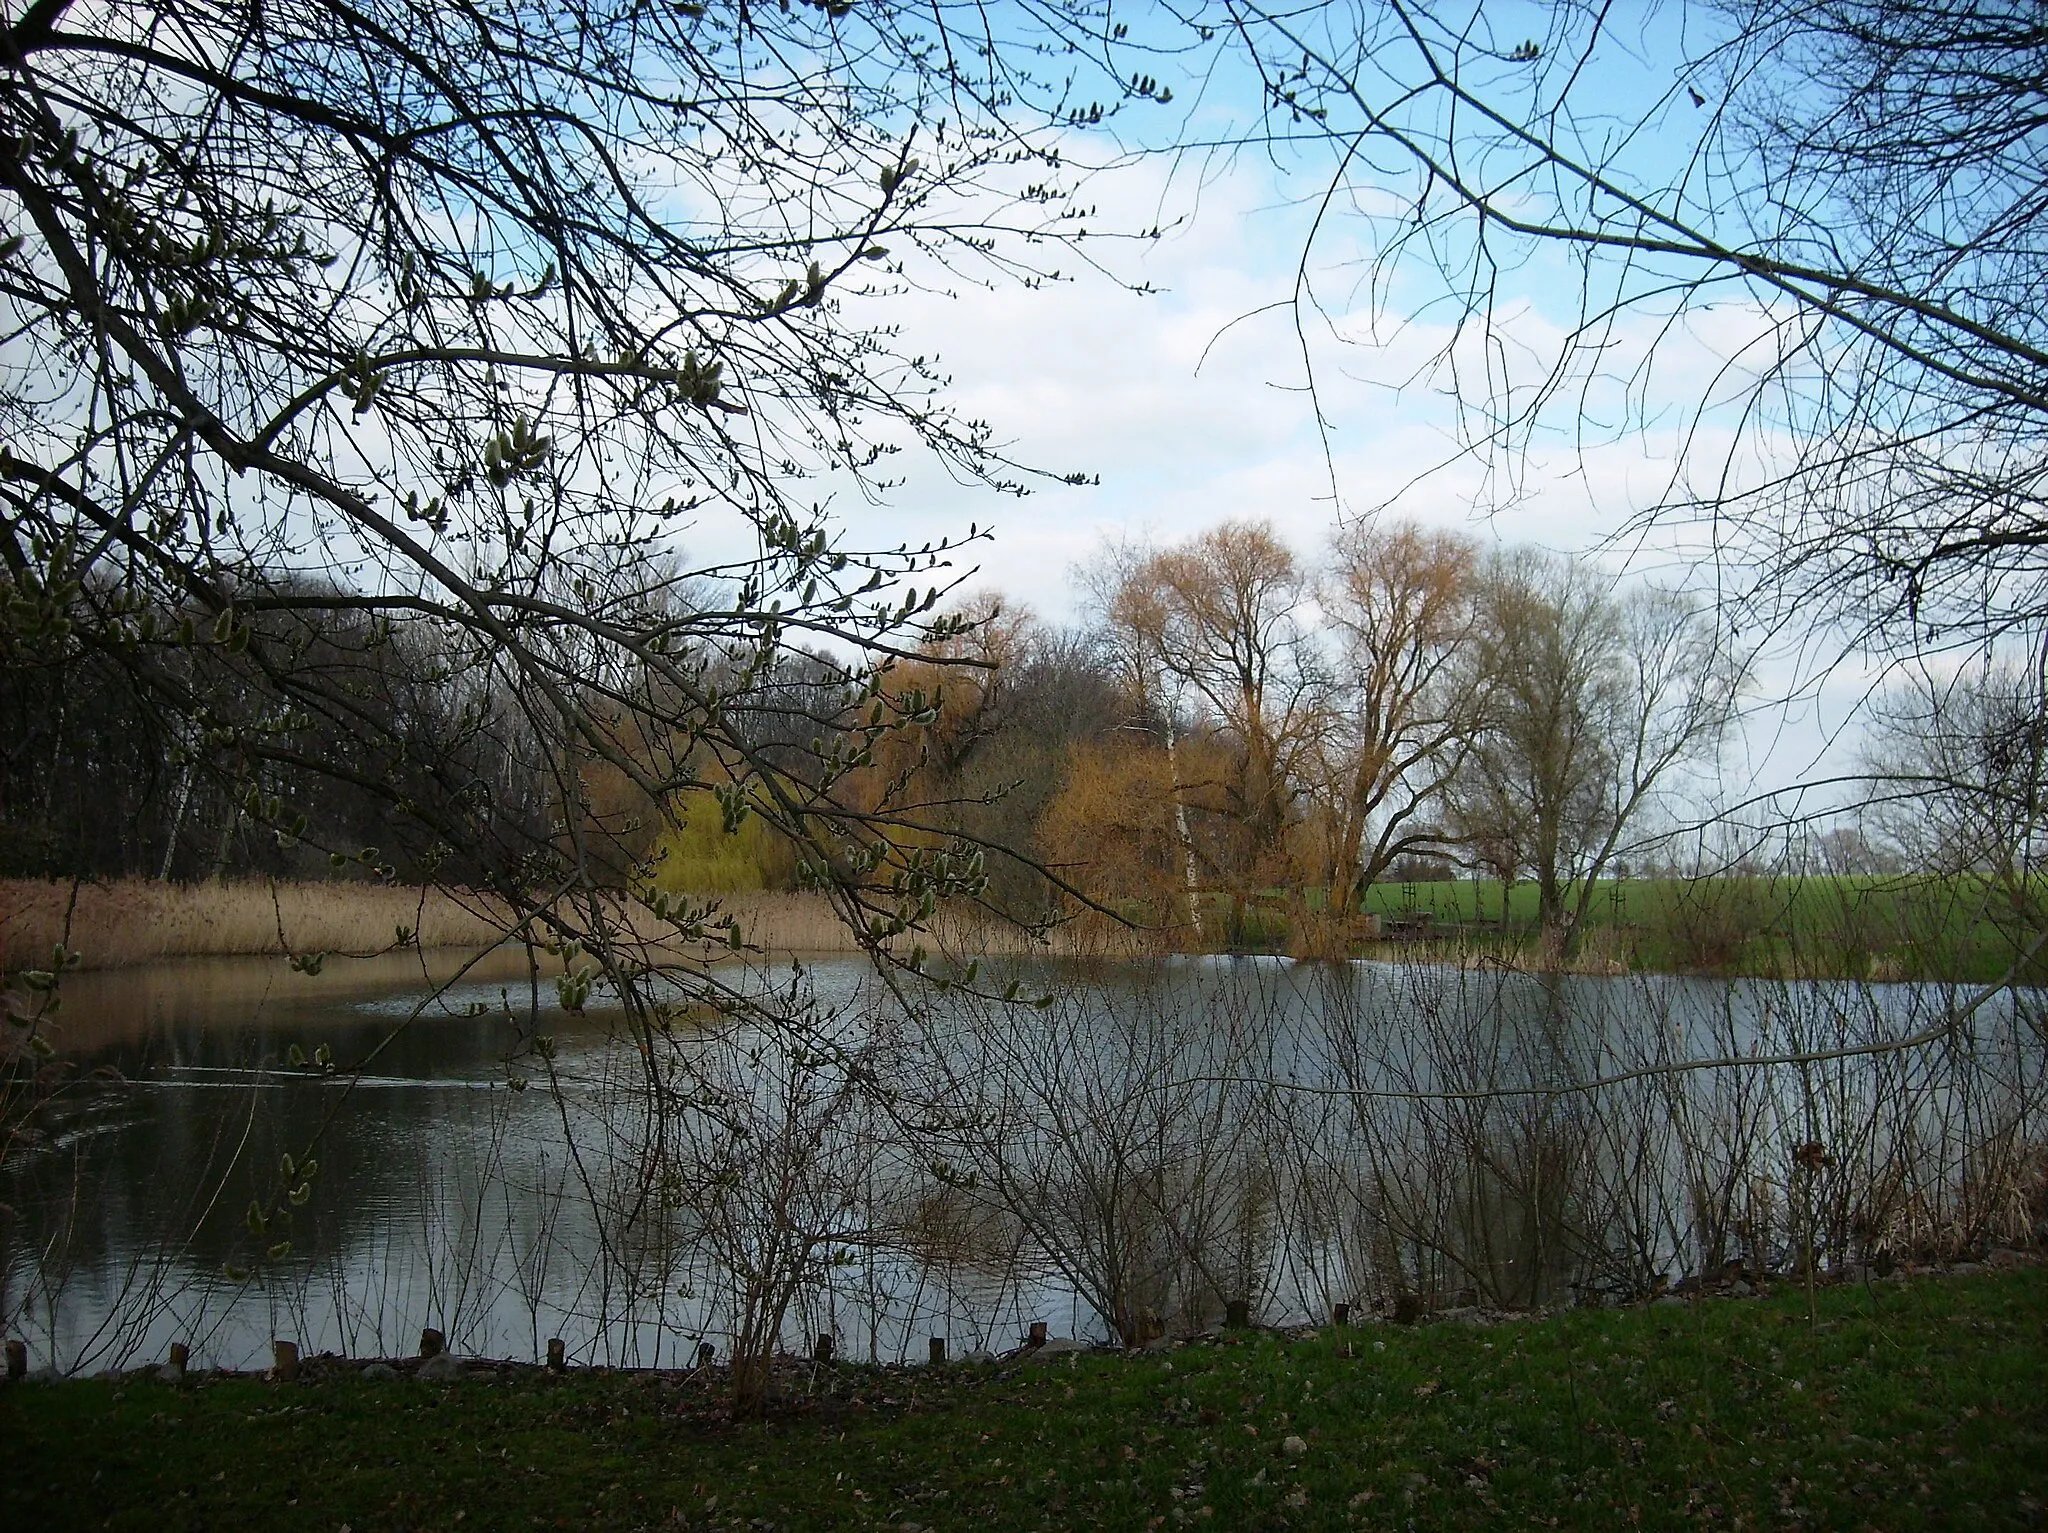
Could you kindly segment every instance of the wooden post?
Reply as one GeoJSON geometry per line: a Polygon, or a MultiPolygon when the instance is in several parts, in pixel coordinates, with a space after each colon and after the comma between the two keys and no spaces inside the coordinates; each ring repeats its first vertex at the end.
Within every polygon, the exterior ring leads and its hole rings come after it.
{"type": "Polygon", "coordinates": [[[19,1339],[10,1339],[5,1342],[6,1376],[10,1381],[20,1380],[25,1376],[27,1369],[27,1351],[25,1342],[19,1339]]]}
{"type": "Polygon", "coordinates": [[[289,1382],[297,1379],[300,1363],[298,1346],[294,1341],[274,1340],[273,1345],[274,1360],[273,1375],[278,1382],[289,1382]]]}
{"type": "Polygon", "coordinates": [[[181,1379],[187,1371],[189,1361],[189,1350],[186,1344],[181,1342],[175,1342],[170,1345],[168,1357],[169,1365],[181,1379]]]}
{"type": "Polygon", "coordinates": [[[423,1328],[420,1336],[419,1355],[423,1360],[442,1354],[446,1347],[445,1336],[440,1330],[432,1328],[423,1328]]]}
{"type": "Polygon", "coordinates": [[[1334,1324],[1339,1327],[1347,1326],[1349,1322],[1350,1306],[1348,1302],[1339,1302],[1334,1305],[1334,1324]]]}
{"type": "Polygon", "coordinates": [[[715,1354],[715,1346],[707,1341],[702,1341],[698,1346],[696,1356],[696,1363],[699,1368],[707,1368],[712,1365],[715,1354]]]}
{"type": "Polygon", "coordinates": [[[561,1372],[565,1370],[566,1364],[565,1342],[560,1338],[551,1338],[547,1344],[547,1369],[552,1372],[561,1372]]]}
{"type": "Polygon", "coordinates": [[[1230,1328],[1241,1329],[1250,1326],[1249,1301],[1244,1299],[1232,1299],[1227,1301],[1226,1308],[1225,1325],[1230,1328]]]}
{"type": "Polygon", "coordinates": [[[834,1361],[835,1344],[834,1337],[829,1333],[820,1333],[816,1339],[813,1356],[814,1363],[829,1364],[834,1361]]]}
{"type": "Polygon", "coordinates": [[[1047,1322],[1042,1321],[1031,1322],[1029,1330],[1028,1345],[1035,1348],[1044,1346],[1048,1338],[1047,1322]]]}
{"type": "Polygon", "coordinates": [[[943,1337],[930,1337],[929,1342],[929,1362],[934,1365],[943,1365],[946,1361],[947,1344],[943,1337]]]}

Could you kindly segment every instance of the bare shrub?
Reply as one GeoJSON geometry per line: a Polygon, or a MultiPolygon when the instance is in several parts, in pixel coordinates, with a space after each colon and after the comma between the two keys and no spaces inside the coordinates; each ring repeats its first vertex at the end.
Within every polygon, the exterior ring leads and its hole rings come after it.
{"type": "MultiPolygon", "coordinates": [[[[724,1025],[695,1038],[686,1052],[687,1066],[667,1087],[689,1094],[672,1117],[673,1142],[665,1150],[671,1216],[695,1236],[691,1265],[714,1296],[713,1313],[723,1318],[731,1347],[731,1400],[736,1415],[757,1415],[768,1401],[771,1362],[783,1343],[785,1323],[806,1290],[822,1286],[832,1270],[881,1238],[865,1218],[879,1158],[892,1138],[862,1082],[873,1078],[882,1044],[874,1040],[829,1048],[783,1031],[724,1025]]],[[[793,1002],[789,1013],[807,1017],[815,1038],[846,1022],[808,999],[793,1002]]]]}
{"type": "Polygon", "coordinates": [[[1766,890],[1754,880],[1739,878],[1706,878],[1670,883],[1645,905],[1641,933],[1648,947],[1672,968],[1693,971],[1727,970],[1737,965],[1758,939],[1768,936],[1772,927],[1772,903],[1766,890]]]}
{"type": "Polygon", "coordinates": [[[1029,1234],[1036,1256],[1069,1283],[1112,1334],[1135,1345],[1170,1324],[1184,1331],[1204,1328],[1229,1297],[1254,1298],[1268,1274],[1273,1212],[1284,1194],[1254,1146],[1267,1098],[1261,1008],[1225,991],[1211,1007],[1176,1005],[1176,986],[1119,985],[1112,971],[1110,996],[1097,999],[1078,989],[1056,990],[1042,1010],[966,1000],[943,1011],[945,1031],[928,1035],[921,1060],[923,1092],[949,1126],[930,1137],[942,1176],[1007,1213],[1029,1234]]]}

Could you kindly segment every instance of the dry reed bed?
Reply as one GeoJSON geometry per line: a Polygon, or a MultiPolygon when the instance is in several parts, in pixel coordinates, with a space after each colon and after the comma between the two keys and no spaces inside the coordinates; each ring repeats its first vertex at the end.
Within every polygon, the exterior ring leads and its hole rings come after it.
{"type": "MultiPolygon", "coordinates": [[[[182,957],[375,952],[391,948],[401,927],[414,932],[423,948],[470,948],[494,944],[506,933],[502,912],[485,897],[428,888],[349,882],[319,884],[245,881],[184,885],[133,879],[104,883],[0,880],[0,970],[42,965],[58,942],[80,954],[84,969],[120,968],[182,957]]],[[[851,953],[860,945],[825,897],[807,892],[722,895],[719,906],[737,917],[745,940],[769,952],[851,953]]],[[[976,955],[1131,956],[1140,950],[1141,934],[1060,931],[1046,942],[1017,927],[970,915],[941,912],[932,932],[917,940],[946,951],[976,955]]],[[[660,924],[636,905],[609,913],[640,940],[661,947],[660,924]]]]}
{"type": "Polygon", "coordinates": [[[80,954],[82,968],[116,968],[181,957],[323,952],[373,952],[390,948],[404,926],[426,947],[481,946],[498,940],[502,927],[483,900],[462,900],[443,891],[362,883],[306,884],[244,881],[181,885],[133,879],[107,883],[0,881],[0,968],[18,968],[45,962],[58,941],[80,954]]]}

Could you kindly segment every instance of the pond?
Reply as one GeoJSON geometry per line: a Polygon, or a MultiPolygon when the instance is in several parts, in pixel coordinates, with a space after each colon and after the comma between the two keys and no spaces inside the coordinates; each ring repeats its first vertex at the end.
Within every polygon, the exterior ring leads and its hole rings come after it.
{"type": "Polygon", "coordinates": [[[61,1046],[101,1087],[71,1098],[0,1171],[0,1319],[70,1372],[153,1358],[181,1339],[201,1364],[258,1366],[275,1336],[351,1356],[409,1354],[428,1325],[467,1355],[534,1359],[558,1336],[578,1361],[676,1366],[708,1339],[723,1354],[745,1318],[734,1272],[788,1271],[787,1307],[769,1310],[786,1346],[831,1331],[843,1356],[922,1359],[930,1336],[960,1353],[1014,1346],[1034,1320],[1085,1338],[1199,1328],[1237,1296],[1277,1323],[1411,1294],[1512,1305],[1625,1293],[1734,1259],[1767,1269],[1804,1250],[1840,1264],[1889,1246],[2026,1238],[2036,1217],[2044,1096],[2038,996],[1996,995],[1931,1045],[1854,1053],[1940,1026],[1970,995],[1934,987],[1549,977],[1439,968],[1204,959],[992,969],[967,991],[916,989],[912,1014],[854,957],[720,969],[737,995],[802,997],[803,1035],[683,1019],[645,1048],[600,991],[579,1014],[513,952],[334,961],[313,977],[273,960],[198,960],[66,978],[61,1046]],[[1675,1060],[1832,1054],[1766,1067],[1670,1072],[1675,1060]],[[1823,1144],[1828,1166],[1801,1171],[1792,1148],[1823,1144]]]}

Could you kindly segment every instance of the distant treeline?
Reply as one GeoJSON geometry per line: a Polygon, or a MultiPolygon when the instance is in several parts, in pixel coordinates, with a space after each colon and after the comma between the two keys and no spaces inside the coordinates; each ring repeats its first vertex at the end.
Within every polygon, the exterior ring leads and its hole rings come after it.
{"type": "MultiPolygon", "coordinates": [[[[1606,879],[1653,866],[1656,828],[1689,814],[1730,730],[1748,675],[1709,612],[1671,591],[1621,584],[1593,564],[1525,550],[1484,552],[1468,538],[1401,523],[1347,523],[1309,560],[1260,523],[1238,521],[1163,549],[1109,548],[1085,571],[1084,622],[1055,628],[986,591],[959,599],[946,637],[875,668],[792,647],[695,654],[689,676],[717,708],[718,736],[569,738],[548,690],[568,677],[598,697],[651,697],[653,681],[564,654],[546,676],[512,672],[448,626],[368,608],[353,621],[326,595],[303,619],[286,585],[247,611],[263,642],[200,632],[178,611],[132,613],[132,645],[0,668],[0,876],[378,878],[533,891],[574,871],[623,888],[711,893],[790,889],[817,882],[837,812],[878,827],[904,852],[980,858],[980,899],[1016,919],[1130,921],[1183,948],[1282,944],[1300,953],[1346,952],[1386,907],[1374,885],[1464,875],[1500,884],[1554,958],[1569,958],[1596,924],[1606,879]],[[779,779],[814,793],[800,813],[772,798],[779,779]]],[[[2033,888],[1983,847],[1930,840],[1930,794],[1918,792],[1908,835],[1838,831],[1822,844],[1836,873],[1906,865],[2033,888]]],[[[1947,711],[1892,721],[1927,757],[1947,711]]],[[[688,711],[622,707],[620,718],[685,717],[688,711]]]]}
{"type": "Polygon", "coordinates": [[[481,878],[493,848],[541,842],[548,818],[537,738],[518,724],[518,700],[492,676],[469,671],[431,624],[322,613],[311,623],[289,608],[289,587],[281,602],[248,615],[273,643],[259,647],[272,675],[259,675],[250,644],[198,630],[186,611],[137,610],[126,648],[12,652],[0,668],[0,876],[116,878],[136,875],[186,881],[255,873],[298,879],[332,876],[335,856],[356,876],[481,878]],[[434,808],[446,836],[425,836],[411,819],[391,813],[393,795],[434,808]]]}

